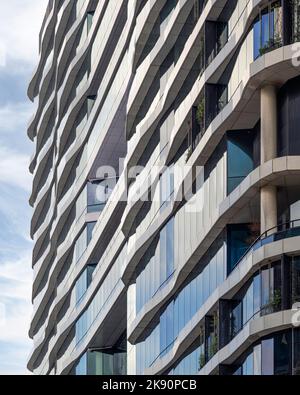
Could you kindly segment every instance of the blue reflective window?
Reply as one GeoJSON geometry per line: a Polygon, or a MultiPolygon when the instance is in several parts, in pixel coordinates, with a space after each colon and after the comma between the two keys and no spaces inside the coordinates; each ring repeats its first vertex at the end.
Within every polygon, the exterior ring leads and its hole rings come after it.
{"type": "Polygon", "coordinates": [[[248,249],[258,237],[259,233],[258,229],[247,224],[242,224],[240,225],[228,225],[227,252],[228,256],[227,263],[227,275],[229,275],[238,263],[240,259],[244,256],[248,249]]]}
{"type": "Polygon", "coordinates": [[[137,300],[136,302],[137,312],[150,300],[161,287],[165,285],[174,272],[174,219],[172,218],[161,231],[159,236],[159,240],[154,241],[155,245],[151,246],[148,252],[144,257],[142,262],[144,262],[145,266],[140,272],[136,280],[136,284],[137,290],[136,289],[137,300]]]}
{"type": "Polygon", "coordinates": [[[261,46],[260,39],[260,31],[261,27],[259,19],[257,19],[254,23],[253,27],[253,31],[254,51],[254,59],[257,59],[260,55],[260,50],[261,46]]]}
{"type": "Polygon", "coordinates": [[[268,45],[269,41],[270,34],[269,27],[269,16],[268,9],[264,9],[261,16],[261,44],[262,48],[268,45]]]}
{"type": "Polygon", "coordinates": [[[160,284],[163,284],[167,277],[167,229],[166,227],[161,231],[160,236],[160,284]]]}
{"type": "Polygon", "coordinates": [[[201,275],[197,277],[197,311],[202,305],[204,300],[203,293],[203,287],[202,282],[203,276],[201,275]]]}
{"type": "Polygon", "coordinates": [[[167,256],[166,254],[167,264],[166,278],[170,278],[168,277],[173,273],[174,269],[174,219],[171,219],[167,225],[166,231],[167,233],[166,242],[167,256]]]}
{"type": "Polygon", "coordinates": [[[230,317],[230,326],[231,338],[235,337],[240,331],[241,330],[243,326],[242,313],[242,304],[240,303],[238,303],[232,310],[230,317]]]}
{"type": "Polygon", "coordinates": [[[227,191],[228,194],[232,192],[245,178],[252,171],[254,167],[253,154],[253,141],[254,133],[245,131],[240,133],[233,132],[227,134],[227,170],[228,174],[227,191]]]}
{"type": "Polygon", "coordinates": [[[167,345],[167,329],[166,316],[166,312],[164,312],[161,317],[160,320],[160,352],[163,354],[166,349],[167,345]]]}
{"type": "Polygon", "coordinates": [[[273,375],[274,373],[274,339],[266,339],[268,340],[263,340],[261,343],[261,362],[262,372],[261,370],[262,375],[273,375]]]}
{"type": "Polygon", "coordinates": [[[89,182],[87,185],[87,211],[88,213],[97,212],[101,212],[104,208],[111,192],[111,191],[107,185],[103,182],[96,181],[94,182],[89,182]]]}
{"type": "Polygon", "coordinates": [[[93,272],[94,272],[96,265],[88,265],[76,283],[76,304],[78,304],[81,300],[85,294],[88,288],[92,281],[93,272]]]}
{"type": "Polygon", "coordinates": [[[175,338],[174,335],[174,325],[173,312],[174,314],[173,307],[173,303],[171,303],[168,307],[166,311],[166,319],[167,323],[166,328],[167,328],[166,339],[167,339],[166,344],[167,342],[166,347],[169,347],[173,342],[175,338]]]}
{"type": "Polygon", "coordinates": [[[253,293],[253,284],[252,282],[248,290],[247,295],[247,320],[248,320],[252,319],[254,314],[253,307],[254,296],[253,293]]]}
{"type": "Polygon", "coordinates": [[[260,14],[253,24],[254,57],[255,60],[269,50],[277,48],[282,45],[283,21],[283,17],[282,10],[281,1],[276,1],[269,4],[266,8],[262,10],[260,14]]]}
{"type": "Polygon", "coordinates": [[[243,365],[242,370],[243,368],[243,375],[253,375],[254,373],[254,357],[252,352],[247,358],[243,365]]]}
{"type": "Polygon", "coordinates": [[[162,175],[160,179],[160,202],[161,206],[160,210],[162,211],[169,205],[173,198],[174,192],[174,166],[169,167],[171,168],[166,169],[166,170],[162,175]]]}
{"type": "Polygon", "coordinates": [[[202,281],[203,287],[203,298],[205,302],[208,299],[209,295],[209,267],[206,267],[203,272],[203,283],[202,281]]]}
{"type": "MultiPolygon", "coordinates": [[[[157,338],[150,339],[150,344],[147,339],[143,344],[147,342],[146,353],[153,351],[153,357],[151,363],[159,357],[162,357],[165,353],[169,351],[180,331],[185,327],[195,314],[216,288],[217,284],[217,278],[222,283],[224,275],[224,266],[226,262],[224,251],[225,247],[224,242],[222,246],[218,251],[214,250],[214,254],[210,260],[206,263],[206,267],[197,275],[193,273],[188,280],[188,284],[181,290],[174,300],[169,303],[165,310],[161,315],[159,324],[157,328],[158,346],[156,346],[157,338]],[[220,274],[217,274],[219,268],[220,274]]],[[[190,359],[182,364],[178,369],[182,369],[182,373],[187,370],[191,371],[199,368],[199,363],[200,353],[202,349],[199,351],[198,360],[194,352],[190,359]]],[[[216,337],[214,332],[210,339],[211,343],[212,353],[215,353],[216,343],[216,337]]],[[[145,365],[147,368],[148,358],[145,365]]],[[[160,249],[163,247],[161,243],[160,249]]]]}
{"type": "Polygon", "coordinates": [[[195,278],[191,283],[191,317],[193,317],[196,313],[198,309],[197,296],[197,281],[195,278]]]}
{"type": "Polygon", "coordinates": [[[184,301],[185,299],[184,306],[185,304],[184,311],[184,322],[185,324],[189,321],[190,317],[190,288],[188,285],[184,290],[184,301]]]}
{"type": "Polygon", "coordinates": [[[216,263],[216,257],[213,257],[209,265],[209,269],[210,285],[210,294],[212,294],[216,288],[217,286],[217,275],[216,271],[217,267],[216,263]]]}
{"type": "Polygon", "coordinates": [[[269,271],[270,270],[266,269],[262,271],[261,276],[261,297],[262,307],[266,307],[269,305],[270,301],[270,278],[269,271]]]}
{"type": "Polygon", "coordinates": [[[181,292],[178,298],[179,306],[179,333],[183,328],[185,323],[184,320],[184,311],[185,307],[184,302],[184,296],[183,292],[181,292]]]}
{"type": "Polygon", "coordinates": [[[256,314],[260,311],[260,307],[261,303],[260,298],[260,293],[261,283],[260,279],[261,279],[260,275],[256,275],[253,280],[253,296],[254,294],[253,301],[253,313],[256,314]]]}
{"type": "Polygon", "coordinates": [[[178,298],[176,298],[174,304],[174,337],[175,339],[178,335],[179,331],[179,305],[178,298]]]}
{"type": "Polygon", "coordinates": [[[79,376],[80,375],[87,375],[87,354],[85,353],[80,359],[75,369],[75,374],[79,376]]]}

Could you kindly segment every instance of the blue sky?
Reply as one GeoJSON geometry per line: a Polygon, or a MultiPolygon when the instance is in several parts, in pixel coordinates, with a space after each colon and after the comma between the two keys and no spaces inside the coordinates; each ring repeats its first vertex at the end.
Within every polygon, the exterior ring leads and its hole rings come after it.
{"type": "Polygon", "coordinates": [[[27,86],[37,62],[38,54],[38,34],[48,0],[2,0],[0,4],[0,374],[27,374],[26,364],[32,345],[28,337],[29,322],[32,314],[31,299],[31,284],[32,280],[31,259],[32,243],[29,236],[29,226],[31,211],[28,202],[30,191],[31,178],[28,172],[29,159],[34,149],[33,144],[28,140],[26,132],[27,124],[34,110],[34,104],[30,103],[26,96],[27,86]]]}

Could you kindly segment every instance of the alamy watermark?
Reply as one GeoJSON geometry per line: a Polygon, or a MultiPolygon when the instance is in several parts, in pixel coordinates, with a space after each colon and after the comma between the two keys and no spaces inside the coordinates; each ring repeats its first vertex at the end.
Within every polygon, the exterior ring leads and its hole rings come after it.
{"type": "Polygon", "coordinates": [[[297,302],[293,304],[292,309],[293,313],[292,316],[292,323],[294,327],[300,327],[300,302],[297,302]]]}
{"type": "Polygon", "coordinates": [[[205,182],[204,177],[204,170],[203,166],[197,166],[193,167],[185,164],[176,164],[170,167],[161,165],[155,165],[150,168],[141,166],[136,166],[126,169],[125,174],[122,170],[122,166],[123,160],[120,160],[120,167],[118,172],[114,167],[106,166],[99,167],[96,173],[96,180],[99,180],[99,185],[94,191],[95,195],[94,198],[96,202],[100,203],[109,198],[111,202],[125,202],[128,204],[133,204],[139,201],[144,202],[152,202],[160,204],[164,204],[168,202],[187,202],[187,212],[197,212],[204,208],[203,186],[205,182]],[[117,183],[122,193],[114,193],[117,183]],[[117,174],[122,174],[121,179],[117,174]]]}

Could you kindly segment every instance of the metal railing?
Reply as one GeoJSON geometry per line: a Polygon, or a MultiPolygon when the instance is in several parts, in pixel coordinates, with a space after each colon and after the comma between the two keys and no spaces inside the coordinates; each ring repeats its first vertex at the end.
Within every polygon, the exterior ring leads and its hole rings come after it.
{"type": "Polygon", "coordinates": [[[263,246],[271,243],[277,241],[296,236],[300,236],[300,219],[296,219],[298,220],[294,220],[280,224],[264,232],[256,239],[239,259],[231,272],[235,270],[241,261],[247,256],[249,252],[254,251],[263,246]]]}

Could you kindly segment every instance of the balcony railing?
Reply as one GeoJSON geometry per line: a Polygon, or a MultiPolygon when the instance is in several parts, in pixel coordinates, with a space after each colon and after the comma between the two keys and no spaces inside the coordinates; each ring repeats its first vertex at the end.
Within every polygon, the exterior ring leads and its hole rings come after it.
{"type": "Polygon", "coordinates": [[[252,251],[254,251],[265,245],[288,238],[300,236],[300,219],[296,219],[298,220],[293,220],[282,224],[278,224],[277,226],[270,229],[261,234],[251,245],[241,257],[237,262],[233,270],[235,270],[241,261],[252,251]]]}

